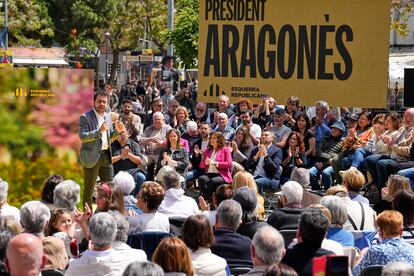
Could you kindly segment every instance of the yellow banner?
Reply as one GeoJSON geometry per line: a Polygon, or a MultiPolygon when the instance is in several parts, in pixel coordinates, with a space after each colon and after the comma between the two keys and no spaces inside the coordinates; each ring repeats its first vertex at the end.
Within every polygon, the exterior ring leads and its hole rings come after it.
{"type": "Polygon", "coordinates": [[[325,100],[332,106],[377,107],[385,107],[387,94],[390,0],[200,0],[199,76],[199,97],[202,102],[217,102],[218,95],[225,94],[234,102],[243,97],[258,102],[264,95],[276,98],[282,105],[288,97],[294,95],[299,97],[302,105],[313,105],[318,100],[325,100]]]}
{"type": "Polygon", "coordinates": [[[13,51],[9,50],[5,51],[6,50],[0,50],[0,67],[13,67],[13,51]]]}

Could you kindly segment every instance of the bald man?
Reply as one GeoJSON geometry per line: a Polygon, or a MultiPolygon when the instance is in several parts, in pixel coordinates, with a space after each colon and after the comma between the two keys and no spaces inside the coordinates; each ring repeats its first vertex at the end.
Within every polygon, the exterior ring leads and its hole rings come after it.
{"type": "Polygon", "coordinates": [[[9,272],[11,276],[38,276],[40,272],[45,266],[47,262],[47,256],[43,254],[43,249],[42,242],[39,238],[31,234],[25,233],[16,236],[10,241],[7,247],[7,250],[5,262],[6,267],[9,272]]]}

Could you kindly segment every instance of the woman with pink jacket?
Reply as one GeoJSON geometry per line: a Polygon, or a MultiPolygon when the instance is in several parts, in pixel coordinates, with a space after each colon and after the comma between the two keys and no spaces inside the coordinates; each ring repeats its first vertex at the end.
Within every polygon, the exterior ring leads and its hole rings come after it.
{"type": "Polygon", "coordinates": [[[232,162],[231,152],[229,148],[225,145],[225,140],[223,135],[219,132],[215,132],[210,135],[210,139],[208,147],[202,154],[202,159],[200,163],[200,168],[205,169],[205,174],[200,177],[198,181],[202,195],[206,201],[211,201],[212,193],[214,193],[217,187],[223,184],[230,183],[232,182],[231,172],[232,162]]]}

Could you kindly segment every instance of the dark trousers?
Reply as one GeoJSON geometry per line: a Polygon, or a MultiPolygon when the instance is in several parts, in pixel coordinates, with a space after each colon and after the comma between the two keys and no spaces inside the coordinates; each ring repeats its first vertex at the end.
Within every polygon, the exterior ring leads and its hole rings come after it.
{"type": "Polygon", "coordinates": [[[112,181],[114,172],[109,151],[110,150],[106,150],[101,152],[100,159],[94,167],[90,168],[83,168],[84,172],[84,187],[83,200],[83,204],[88,203],[89,206],[92,207],[92,199],[94,187],[95,183],[96,185],[97,176],[101,177],[99,178],[104,182],[112,181]]]}
{"type": "Polygon", "coordinates": [[[221,185],[226,183],[222,176],[220,174],[216,173],[208,173],[210,174],[203,175],[199,177],[198,182],[198,183],[200,187],[200,191],[205,200],[206,200],[211,202],[211,198],[214,192],[216,191],[217,187],[221,185]]]}
{"type": "Polygon", "coordinates": [[[391,160],[389,156],[380,154],[374,154],[365,158],[364,161],[365,168],[369,171],[372,177],[373,182],[379,189],[382,188],[385,183],[381,183],[385,180],[379,178],[380,177],[378,173],[378,165],[379,161],[384,160],[391,160]]]}

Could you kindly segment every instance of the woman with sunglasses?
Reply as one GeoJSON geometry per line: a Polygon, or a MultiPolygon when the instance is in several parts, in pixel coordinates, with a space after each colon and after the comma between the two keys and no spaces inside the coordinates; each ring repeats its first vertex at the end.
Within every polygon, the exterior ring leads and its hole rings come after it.
{"type": "Polygon", "coordinates": [[[372,122],[373,116],[369,111],[362,111],[358,116],[357,127],[349,129],[347,135],[342,143],[342,149],[340,154],[338,154],[338,158],[334,160],[332,165],[337,183],[341,183],[341,177],[338,173],[342,170],[346,170],[348,161],[347,157],[353,155],[358,148],[362,148],[366,146],[372,137],[374,133],[372,126],[372,122]]]}

